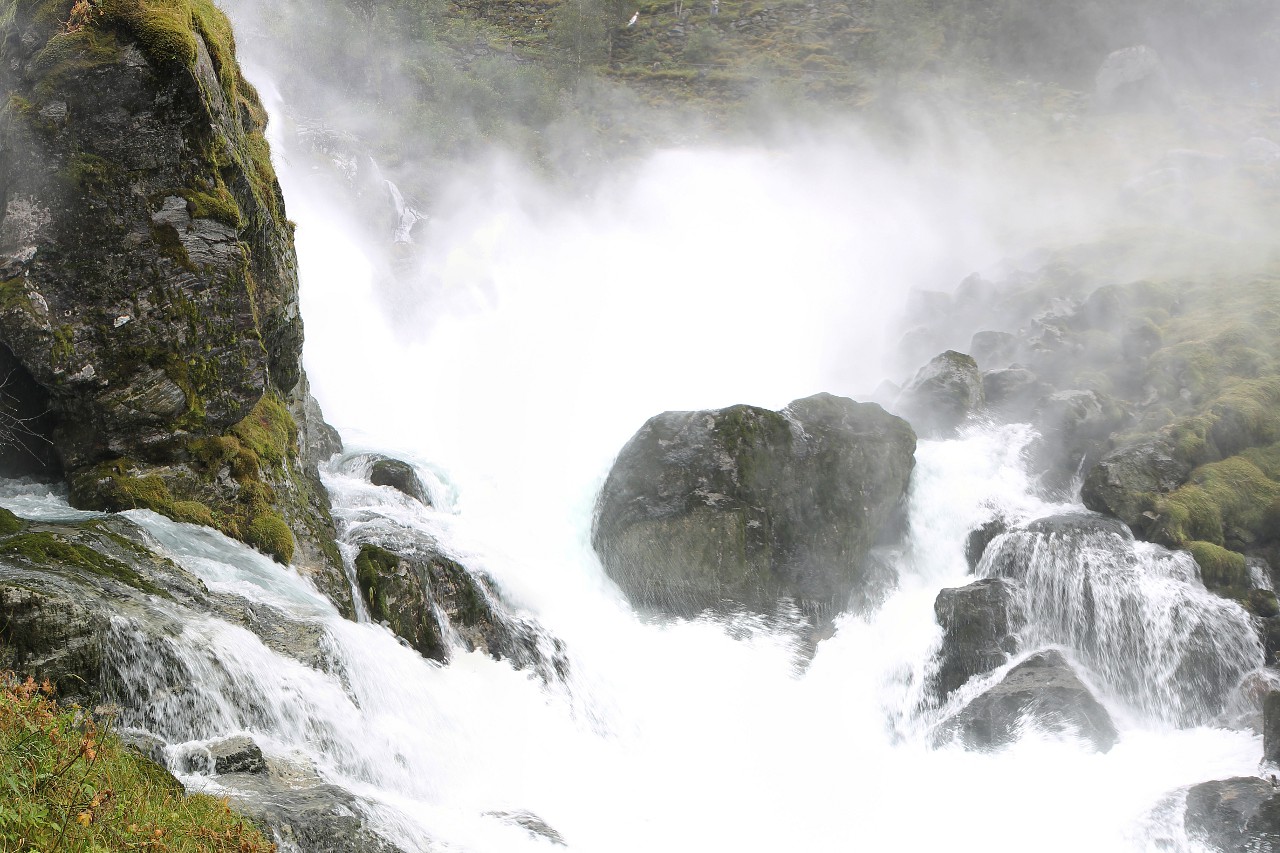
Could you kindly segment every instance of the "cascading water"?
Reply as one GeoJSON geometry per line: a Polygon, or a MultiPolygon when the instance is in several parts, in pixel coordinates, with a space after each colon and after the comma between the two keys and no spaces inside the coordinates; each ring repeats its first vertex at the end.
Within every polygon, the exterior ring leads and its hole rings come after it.
{"type": "MultiPolygon", "coordinates": [[[[974,428],[955,440],[919,443],[898,589],[872,613],[844,616],[815,651],[783,624],[743,617],[654,622],[637,617],[605,578],[586,542],[591,502],[611,456],[646,417],[663,409],[749,402],[775,406],[812,391],[857,388],[879,375],[873,359],[905,281],[953,280],[986,258],[989,248],[965,227],[973,196],[944,169],[907,183],[883,163],[861,168],[857,156],[812,149],[790,157],[754,151],[666,153],[644,164],[633,181],[602,189],[595,206],[560,211],[533,189],[509,207],[505,171],[434,228],[426,266],[436,284],[468,299],[376,288],[367,262],[312,187],[280,163],[291,217],[297,220],[309,373],[318,398],[349,440],[415,461],[434,498],[429,508],[366,481],[356,452],[323,471],[348,553],[367,536],[428,540],[495,583],[506,617],[532,639],[526,668],[455,647],[447,666],[425,660],[377,623],[345,621],[299,574],[215,533],[133,511],[154,547],[204,581],[214,605],[205,611],[158,599],[151,613],[123,613],[113,626],[107,663],[125,724],[160,738],[165,759],[188,785],[252,799],[275,796],[244,775],[208,775],[210,745],[231,735],[250,734],[290,792],[325,791],[331,804],[407,850],[506,851],[568,849],[605,852],[941,849],[1196,850],[1181,828],[1179,786],[1256,771],[1260,739],[1248,731],[1213,727],[1236,686],[1262,661],[1244,611],[1203,591],[1187,558],[1137,544],[1119,531],[1062,534],[1042,520],[1082,509],[1038,500],[1023,466],[1026,426],[974,428]],[[1028,617],[1022,648],[1064,647],[1116,717],[1120,740],[1107,754],[1032,729],[1003,749],[985,754],[933,743],[942,718],[1009,668],[975,679],[942,709],[924,701],[940,631],[932,614],[938,590],[972,581],[962,551],[967,532],[997,515],[1012,522],[979,571],[1017,580],[1028,617]],[[817,334],[809,321],[824,312],[839,321],[838,334],[817,334]],[[426,317],[416,301],[467,308],[426,317]],[[891,236],[904,227],[929,238],[907,244],[891,236]],[[757,213],[777,207],[800,213],[775,219],[757,213]]],[[[56,498],[15,487],[1,501],[25,516],[72,513],[56,498]]]]}

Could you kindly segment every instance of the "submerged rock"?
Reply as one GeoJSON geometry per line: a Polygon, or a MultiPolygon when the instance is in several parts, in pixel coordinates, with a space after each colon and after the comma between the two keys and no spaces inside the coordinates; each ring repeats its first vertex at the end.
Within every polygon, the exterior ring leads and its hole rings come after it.
{"type": "Polygon", "coordinates": [[[676,615],[695,615],[705,609],[774,612],[782,598],[792,598],[806,615],[819,621],[846,609],[852,595],[884,582],[879,572],[867,572],[866,556],[879,537],[888,535],[914,463],[915,435],[907,423],[874,405],[823,394],[795,401],[780,412],[742,405],[714,411],[668,412],[650,419],[619,453],[597,503],[591,540],[607,572],[636,606],[676,615]]]}
{"type": "Polygon", "coordinates": [[[937,356],[917,372],[904,389],[898,401],[898,407],[919,433],[937,437],[951,432],[967,418],[985,406],[985,396],[982,375],[975,360],[969,355],[950,350],[937,356]]]}
{"type": "Polygon", "coordinates": [[[942,732],[944,739],[955,737],[971,749],[991,750],[1015,741],[1023,726],[1028,724],[1048,733],[1083,738],[1098,751],[1106,752],[1116,743],[1118,734],[1108,712],[1079,679],[1074,670],[1059,651],[1051,650],[1037,653],[1011,669],[999,683],[973,700],[945,726],[942,732]]]}
{"type": "Polygon", "coordinates": [[[998,578],[985,578],[960,588],[942,589],[934,602],[935,616],[944,633],[933,678],[933,689],[942,700],[974,676],[991,671],[1005,664],[1018,649],[1016,633],[1022,622],[1011,582],[998,578]]]}

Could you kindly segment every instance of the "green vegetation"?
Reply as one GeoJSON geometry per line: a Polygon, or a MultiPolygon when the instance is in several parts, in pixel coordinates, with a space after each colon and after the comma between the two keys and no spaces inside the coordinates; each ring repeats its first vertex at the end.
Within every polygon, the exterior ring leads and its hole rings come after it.
{"type": "Polygon", "coordinates": [[[272,512],[266,512],[254,518],[249,524],[244,536],[244,541],[279,562],[287,565],[291,562],[294,550],[294,542],[293,535],[288,525],[280,515],[272,512]]]}
{"type": "Polygon", "coordinates": [[[47,567],[65,566],[100,576],[109,577],[151,594],[165,595],[164,591],[148,581],[127,565],[88,546],[68,541],[60,535],[49,532],[32,532],[12,535],[0,542],[0,554],[21,558],[36,566],[47,567]]]}
{"type": "Polygon", "coordinates": [[[77,708],[60,709],[52,698],[52,685],[19,680],[11,673],[0,673],[0,849],[7,851],[112,851],[143,850],[173,853],[262,853],[275,849],[254,826],[232,812],[225,801],[202,795],[184,795],[180,783],[162,768],[123,744],[105,721],[77,708]]]}
{"type": "Polygon", "coordinates": [[[8,536],[18,532],[25,527],[25,522],[19,518],[11,511],[0,506],[0,536],[8,536]]]}
{"type": "Polygon", "coordinates": [[[355,560],[358,586],[364,598],[372,619],[378,622],[387,618],[385,597],[380,588],[380,580],[393,574],[400,562],[400,557],[392,552],[374,545],[365,544],[361,549],[355,560]]]}

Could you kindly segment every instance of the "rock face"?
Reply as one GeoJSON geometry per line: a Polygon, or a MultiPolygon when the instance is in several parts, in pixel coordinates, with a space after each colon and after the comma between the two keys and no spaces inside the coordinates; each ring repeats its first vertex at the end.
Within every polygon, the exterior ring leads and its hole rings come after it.
{"type": "Polygon", "coordinates": [[[1149,496],[1170,492],[1185,482],[1192,467],[1174,457],[1172,448],[1159,439],[1121,448],[1106,455],[1087,472],[1082,489],[1082,501],[1089,509],[1111,515],[1127,523],[1137,531],[1149,529],[1151,519],[1143,514],[1150,509],[1149,496]]]}
{"type": "Polygon", "coordinates": [[[34,385],[27,396],[47,401],[48,476],[65,475],[77,505],[102,509],[149,508],[179,520],[209,524],[305,571],[349,614],[351,603],[322,486],[299,441],[322,433],[301,372],[302,333],[292,235],[263,134],[266,118],[257,94],[238,71],[229,24],[212,4],[176,0],[163,13],[146,10],[138,0],[89,5],[61,23],[44,7],[18,3],[0,31],[0,85],[10,96],[0,119],[0,343],[34,385]]]}
{"type": "Polygon", "coordinates": [[[904,389],[897,406],[921,435],[940,436],[951,432],[971,414],[981,409],[985,404],[983,378],[975,360],[969,355],[949,350],[937,356],[921,369],[904,389]]]}
{"type": "Polygon", "coordinates": [[[652,418],[623,448],[607,479],[596,506],[592,542],[606,570],[636,606],[678,615],[693,615],[705,609],[741,608],[770,613],[784,597],[794,599],[805,613],[821,620],[841,611],[866,581],[863,562],[871,546],[885,533],[903,495],[914,463],[915,436],[908,424],[873,405],[821,394],[796,401],[780,412],[741,405],[715,411],[669,412],[652,418]]]}
{"type": "Polygon", "coordinates": [[[935,601],[935,616],[945,632],[939,652],[933,687],[942,700],[974,676],[990,671],[1006,663],[1017,650],[1018,643],[1015,635],[1021,623],[1011,582],[998,578],[985,578],[960,588],[942,590],[935,601]]]}
{"type": "Polygon", "coordinates": [[[1193,786],[1188,793],[1184,824],[1188,835],[1224,853],[1268,853],[1280,849],[1280,795],[1268,781],[1254,777],[1238,777],[1226,780],[1208,782],[1193,786]]]}
{"type": "Polygon", "coordinates": [[[976,698],[944,727],[943,735],[957,738],[969,748],[984,750],[995,749],[1016,739],[1021,725],[1029,723],[1041,730],[1057,734],[1080,737],[1090,742],[1098,751],[1106,752],[1115,744],[1118,734],[1108,712],[1083,684],[1060,652],[1051,650],[1035,654],[1009,671],[1001,682],[976,698]]]}

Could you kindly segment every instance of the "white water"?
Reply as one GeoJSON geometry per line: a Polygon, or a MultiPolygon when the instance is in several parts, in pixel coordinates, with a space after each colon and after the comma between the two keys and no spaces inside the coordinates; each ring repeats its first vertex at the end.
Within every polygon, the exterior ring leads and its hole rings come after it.
{"type": "MultiPolygon", "coordinates": [[[[977,430],[957,441],[920,443],[911,493],[910,546],[901,558],[901,587],[874,615],[843,620],[805,668],[794,636],[749,622],[646,623],[630,612],[585,545],[591,502],[611,456],[645,418],[664,409],[750,402],[775,407],[820,389],[851,394],[874,385],[889,323],[909,283],[946,284],[990,258],[995,247],[972,226],[966,180],[935,173],[912,182],[821,146],[797,152],[676,152],[659,156],[578,206],[526,185],[500,167],[434,227],[420,284],[385,291],[339,217],[281,162],[290,216],[297,221],[309,374],[319,400],[351,444],[392,451],[423,466],[441,509],[427,510],[332,467],[325,475],[344,525],[411,526],[429,531],[466,564],[494,576],[507,597],[564,644],[569,677],[549,683],[481,655],[458,653],[447,667],[425,662],[379,626],[344,621],[295,573],[217,535],[134,512],[164,550],[218,591],[238,595],[322,629],[322,664],[312,667],[270,651],[252,632],[214,618],[174,613],[182,628],[166,648],[133,648],[128,625],[117,627],[117,648],[144,705],[135,716],[170,742],[173,759],[218,736],[249,732],[272,759],[312,765],[321,777],[366,797],[371,824],[410,850],[547,851],[552,845],[490,815],[501,810],[535,812],[576,851],[983,850],[1186,850],[1175,791],[1182,785],[1256,771],[1260,738],[1206,721],[1180,728],[1160,709],[1107,681],[1108,671],[1082,670],[1115,714],[1121,740],[1107,755],[1032,731],[1003,751],[986,755],[931,743],[939,711],[919,712],[927,663],[939,638],[932,605],[939,589],[968,582],[962,546],[966,532],[997,513],[1022,521],[1062,510],[1035,499],[1021,465],[1025,428],[977,430]],[[187,670],[186,691],[167,690],[174,661],[187,670]]],[[[1157,583],[1186,600],[1202,600],[1194,579],[1171,571],[1157,583]]],[[[58,503],[20,496],[9,503],[56,513],[58,503]]]]}

